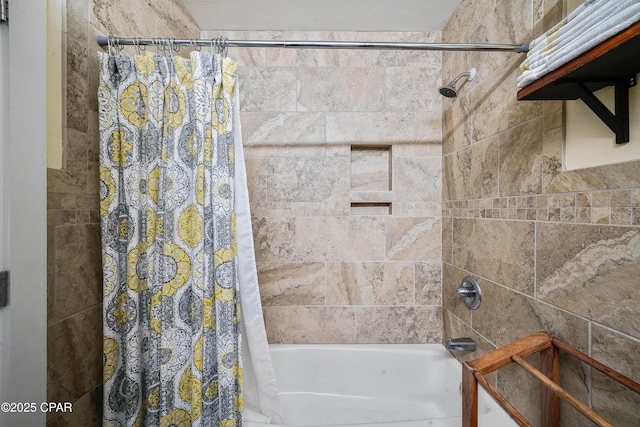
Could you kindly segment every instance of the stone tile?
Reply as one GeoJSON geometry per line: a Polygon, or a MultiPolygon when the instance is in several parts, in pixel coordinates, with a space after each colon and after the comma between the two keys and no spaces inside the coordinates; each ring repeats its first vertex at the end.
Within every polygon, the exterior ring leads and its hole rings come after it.
{"type": "Polygon", "coordinates": [[[349,158],[317,157],[283,157],[279,158],[271,158],[267,161],[268,173],[267,201],[272,202],[299,202],[344,200],[348,198],[349,190],[349,158]]]}
{"type": "Polygon", "coordinates": [[[453,219],[448,217],[443,217],[442,220],[442,261],[445,263],[453,263],[453,244],[452,240],[453,236],[453,219]]]}
{"type": "Polygon", "coordinates": [[[267,335],[269,343],[354,343],[355,339],[355,309],[351,307],[302,307],[268,306],[264,308],[267,335]]]}
{"type": "Polygon", "coordinates": [[[490,138],[443,157],[443,196],[448,200],[453,200],[470,198],[498,197],[499,188],[498,184],[499,162],[499,147],[498,138],[490,138]]]}
{"type": "Polygon", "coordinates": [[[171,36],[182,39],[199,38],[199,28],[191,16],[180,2],[175,0],[148,0],[148,4],[151,11],[155,12],[162,21],[165,27],[171,31],[171,36]]]}
{"type": "MultiPolygon", "coordinates": [[[[432,84],[434,76],[438,76],[439,66],[435,64],[430,68],[424,68],[402,67],[398,66],[386,68],[386,87],[384,109],[388,111],[438,111],[441,107],[441,97],[432,84]]],[[[377,86],[368,86],[372,88],[377,86]]]]}
{"type": "Polygon", "coordinates": [[[536,119],[524,123],[500,134],[500,165],[499,180],[500,196],[505,196],[531,194],[538,194],[541,190],[542,166],[542,120],[536,119]]]}
{"type": "Polygon", "coordinates": [[[423,158],[395,158],[393,162],[393,183],[394,197],[396,201],[409,202],[427,202],[440,201],[442,196],[442,173],[441,158],[435,158],[425,157],[423,158]]]}
{"type": "Polygon", "coordinates": [[[283,262],[258,262],[257,265],[261,299],[263,305],[324,305],[326,292],[325,279],[325,263],[283,262]]]}
{"type": "Polygon", "coordinates": [[[538,227],[537,238],[537,295],[540,299],[618,330],[636,336],[640,336],[640,325],[637,308],[640,303],[640,296],[635,290],[636,278],[640,272],[640,229],[631,227],[540,223],[538,227]]]}
{"type": "Polygon", "coordinates": [[[306,67],[298,67],[296,72],[297,80],[297,111],[380,111],[384,109],[383,100],[384,92],[380,90],[370,90],[370,88],[384,88],[385,68],[362,68],[306,67]]]}
{"type": "Polygon", "coordinates": [[[442,308],[438,306],[426,306],[406,307],[393,306],[389,307],[356,307],[356,343],[440,343],[442,339],[442,308]]]}
{"type": "MultiPolygon", "coordinates": [[[[637,356],[640,352],[640,341],[595,324],[592,333],[592,357],[635,381],[640,381],[640,362],[637,356]]],[[[592,387],[592,401],[594,409],[602,416],[614,425],[631,426],[637,423],[637,415],[640,410],[640,395],[632,392],[616,382],[593,370],[592,387]]]]}
{"type": "Polygon", "coordinates": [[[352,146],[350,160],[350,191],[391,191],[391,146],[352,146]]]}
{"type": "Polygon", "coordinates": [[[72,39],[67,39],[66,53],[67,51],[66,60],[67,81],[66,88],[66,127],[85,132],[88,127],[88,84],[87,45],[72,39]]]}
{"type": "Polygon", "coordinates": [[[412,304],[414,300],[414,263],[408,263],[368,262],[354,263],[353,262],[327,263],[327,305],[391,305],[412,304]]]}
{"type": "Polygon", "coordinates": [[[442,259],[442,228],[440,218],[425,218],[427,217],[415,218],[408,217],[396,218],[393,217],[386,220],[386,258],[389,260],[400,261],[423,260],[431,260],[435,261],[442,259]]]}
{"type": "Polygon", "coordinates": [[[91,225],[61,226],[55,228],[54,244],[55,262],[55,312],[58,320],[98,304],[102,301],[102,284],[100,227],[96,224],[91,225]]]}
{"type": "Polygon", "coordinates": [[[310,261],[381,261],[385,259],[385,221],[377,217],[360,216],[362,217],[297,217],[296,222],[296,252],[299,260],[310,261]]]}
{"type": "Polygon", "coordinates": [[[284,218],[257,217],[253,221],[253,230],[256,259],[259,261],[280,261],[295,260],[296,253],[295,248],[295,236],[296,228],[294,219],[284,218]]]}
{"type": "Polygon", "coordinates": [[[591,209],[591,222],[598,224],[607,224],[611,223],[611,213],[612,211],[610,207],[595,207],[591,209]]]}
{"type": "Polygon", "coordinates": [[[535,332],[542,331],[549,332],[584,352],[588,351],[588,322],[583,319],[568,312],[543,303],[527,296],[486,280],[477,279],[483,294],[483,301],[481,307],[473,313],[473,321],[472,326],[481,334],[498,346],[502,346],[535,332]]]}
{"type": "Polygon", "coordinates": [[[86,45],[88,33],[88,16],[89,0],[78,0],[67,4],[66,5],[66,27],[67,37],[76,39],[86,45]]]}
{"type": "Polygon", "coordinates": [[[99,386],[83,396],[75,402],[72,402],[72,411],[61,414],[55,418],[55,412],[47,413],[47,427],[88,427],[93,426],[98,427],[102,425],[103,388],[101,383],[99,386]]]}
{"type": "Polygon", "coordinates": [[[240,108],[242,112],[292,112],[296,111],[296,72],[294,68],[274,67],[245,67],[238,69],[239,80],[242,84],[240,102],[240,108]]]}
{"type": "Polygon", "coordinates": [[[65,402],[75,402],[102,382],[102,306],[98,305],[48,326],[47,339],[47,355],[48,359],[47,368],[47,397],[48,401],[65,402]]]}
{"type": "Polygon", "coordinates": [[[146,0],[93,0],[90,6],[90,19],[89,23],[98,30],[101,34],[108,35],[142,35],[168,37],[172,35],[167,33],[169,30],[155,13],[151,13],[146,0]]]}
{"type": "Polygon", "coordinates": [[[246,149],[251,151],[253,156],[323,156],[325,152],[325,113],[283,113],[277,112],[267,113],[246,111],[241,113],[243,140],[246,149]]]}
{"type": "Polygon", "coordinates": [[[454,265],[505,285],[519,291],[533,295],[534,259],[534,226],[533,222],[513,221],[494,221],[484,220],[454,219],[453,232],[453,255],[454,265]]]}
{"type": "Polygon", "coordinates": [[[403,143],[415,140],[415,114],[406,112],[327,112],[327,129],[326,136],[328,144],[360,144],[381,145],[403,143]]]}
{"type": "Polygon", "coordinates": [[[415,264],[415,301],[416,305],[442,305],[442,280],[441,263],[435,262],[419,262],[415,264]]]}

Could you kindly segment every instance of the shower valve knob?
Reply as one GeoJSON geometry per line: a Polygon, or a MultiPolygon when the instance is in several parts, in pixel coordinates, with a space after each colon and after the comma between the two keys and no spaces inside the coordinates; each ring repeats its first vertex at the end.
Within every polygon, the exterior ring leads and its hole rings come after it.
{"type": "Polygon", "coordinates": [[[470,276],[466,276],[463,280],[460,287],[456,289],[456,296],[463,298],[465,303],[470,310],[475,310],[479,308],[481,303],[482,297],[481,290],[476,280],[470,276]]]}

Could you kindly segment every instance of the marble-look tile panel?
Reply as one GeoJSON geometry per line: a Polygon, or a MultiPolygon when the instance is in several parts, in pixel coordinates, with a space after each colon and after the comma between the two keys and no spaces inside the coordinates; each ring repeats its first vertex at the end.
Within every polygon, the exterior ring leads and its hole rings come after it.
{"type": "Polygon", "coordinates": [[[477,274],[521,292],[533,294],[534,288],[534,259],[535,227],[533,222],[517,221],[499,221],[475,219],[454,219],[453,232],[453,257],[454,265],[477,274]]]}
{"type": "Polygon", "coordinates": [[[66,127],[84,132],[87,130],[88,124],[88,69],[87,46],[84,40],[80,41],[73,39],[67,39],[66,55],[66,127]]]}
{"type": "Polygon", "coordinates": [[[453,261],[453,219],[449,217],[445,217],[443,214],[442,223],[442,261],[445,263],[452,263],[453,261]]]}
{"type": "Polygon", "coordinates": [[[63,402],[74,402],[102,382],[102,305],[97,305],[91,308],[60,321],[49,325],[47,331],[47,397],[50,401],[63,402]]]}
{"type": "Polygon", "coordinates": [[[326,292],[325,279],[325,263],[285,262],[257,262],[258,277],[261,299],[263,306],[274,305],[284,305],[288,306],[303,305],[324,305],[326,292]]]}
{"type": "Polygon", "coordinates": [[[554,335],[584,352],[588,351],[588,322],[584,319],[524,295],[487,280],[477,279],[483,294],[482,304],[480,308],[473,312],[473,327],[481,334],[489,339],[498,346],[502,346],[530,334],[540,331],[544,331],[554,335]]]}
{"type": "Polygon", "coordinates": [[[517,101],[514,92],[517,77],[520,73],[519,66],[521,60],[516,57],[486,76],[469,93],[464,99],[471,104],[467,107],[468,115],[464,116],[471,133],[470,138],[472,142],[480,141],[521,123],[533,117],[540,116],[542,109],[542,103],[535,101],[517,101]]]}
{"type": "Polygon", "coordinates": [[[411,307],[392,306],[388,307],[356,307],[356,343],[440,343],[442,339],[442,306],[417,306],[411,307]]]}
{"type": "Polygon", "coordinates": [[[415,140],[415,114],[406,112],[346,112],[342,113],[330,112],[327,116],[327,126],[326,135],[328,144],[358,144],[387,145],[415,140]]]}
{"type": "Polygon", "coordinates": [[[439,64],[430,68],[394,67],[388,67],[386,70],[386,92],[384,108],[387,111],[440,111],[442,103],[441,96],[431,82],[439,80],[440,69],[439,64]]]}
{"type": "Polygon", "coordinates": [[[239,79],[241,86],[240,108],[241,112],[296,112],[296,68],[274,67],[243,67],[238,70],[239,79]]]}
{"type": "Polygon", "coordinates": [[[98,387],[95,388],[90,392],[84,395],[79,399],[73,403],[72,411],[58,414],[51,412],[47,412],[47,427],[62,427],[79,426],[86,427],[93,426],[97,427],[102,425],[103,403],[103,386],[101,382],[98,387]]]}
{"type": "Polygon", "coordinates": [[[346,68],[324,67],[315,68],[309,67],[298,67],[296,71],[297,79],[297,111],[329,111],[334,112],[357,111],[384,111],[384,86],[385,72],[384,68],[368,68],[358,67],[346,68]]]}
{"type": "Polygon", "coordinates": [[[410,202],[427,202],[440,201],[442,196],[442,162],[440,158],[423,157],[421,158],[394,158],[393,165],[393,186],[395,197],[395,201],[410,202]]]}
{"type": "Polygon", "coordinates": [[[594,323],[592,325],[591,350],[591,357],[628,377],[636,382],[640,382],[640,359],[637,357],[640,353],[640,337],[631,337],[594,323]]]}
{"type": "MultiPolygon", "coordinates": [[[[592,331],[592,357],[635,381],[640,381],[640,361],[637,356],[640,352],[640,341],[595,324],[592,331]]],[[[594,409],[602,416],[614,425],[631,426],[637,423],[637,415],[640,411],[640,395],[636,394],[594,370],[592,381],[592,402],[594,409]]]]}
{"type": "Polygon", "coordinates": [[[269,113],[244,111],[241,114],[243,141],[247,150],[251,150],[251,155],[256,156],[323,156],[325,152],[325,113],[319,113],[273,112],[269,113]]]}
{"type": "Polygon", "coordinates": [[[443,196],[447,200],[474,199],[497,196],[499,189],[499,142],[498,137],[492,137],[445,156],[443,158],[443,196]]]}
{"type": "MultiPolygon", "coordinates": [[[[468,116],[465,108],[468,103],[465,98],[452,100],[450,99],[443,100],[442,124],[442,148],[443,154],[450,154],[472,143],[471,138],[471,132],[468,125],[470,123],[464,118],[468,116]]],[[[445,85],[447,82],[443,82],[445,85]]]]}
{"type": "Polygon", "coordinates": [[[633,336],[640,336],[640,319],[637,308],[640,304],[640,295],[637,291],[637,278],[640,273],[640,228],[571,224],[540,223],[538,227],[537,238],[537,298],[566,309],[633,336]]]}
{"type": "Polygon", "coordinates": [[[423,112],[415,113],[415,144],[405,143],[398,144],[395,153],[399,157],[419,157],[432,156],[441,157],[442,153],[442,113],[438,111],[436,112],[423,112]]]}
{"type": "Polygon", "coordinates": [[[542,119],[534,119],[512,128],[500,134],[500,152],[499,156],[500,160],[499,181],[500,196],[509,196],[531,194],[539,194],[541,190],[542,168],[543,164],[542,151],[542,119]]]}
{"type": "Polygon", "coordinates": [[[303,202],[344,200],[348,198],[349,190],[349,159],[340,157],[274,157],[267,160],[268,175],[267,202],[303,202]]]}
{"type": "Polygon", "coordinates": [[[162,21],[156,14],[151,12],[146,0],[92,0],[92,4],[90,20],[90,24],[98,30],[101,34],[108,35],[140,35],[162,37],[168,37],[172,35],[168,33],[169,29],[162,25],[162,21]]]}
{"type": "Polygon", "coordinates": [[[350,189],[352,192],[363,191],[379,191],[386,192],[391,190],[391,146],[352,146],[350,160],[350,189]]]}
{"type": "Polygon", "coordinates": [[[199,28],[191,16],[180,1],[172,0],[147,0],[150,10],[154,12],[161,20],[166,27],[170,28],[174,37],[184,39],[199,38],[200,34],[199,28]]]}
{"type": "Polygon", "coordinates": [[[66,3],[65,7],[66,17],[66,37],[75,39],[85,44],[87,43],[87,39],[89,26],[88,24],[89,0],[77,0],[73,2],[66,3]]]}
{"type": "Polygon", "coordinates": [[[386,256],[387,260],[401,261],[424,260],[436,261],[441,259],[442,255],[442,233],[441,218],[436,218],[420,217],[416,218],[408,217],[392,217],[386,219],[386,256]]]}
{"type": "Polygon", "coordinates": [[[385,259],[385,221],[379,217],[359,216],[357,217],[299,217],[295,219],[296,235],[295,243],[297,259],[307,261],[381,261],[385,259]]]}
{"type": "MultiPolygon", "coordinates": [[[[476,351],[473,352],[459,351],[450,352],[460,361],[469,361],[496,349],[495,346],[480,335],[467,324],[448,310],[444,308],[443,317],[443,346],[450,339],[468,337],[472,338],[476,344],[476,351]]],[[[495,385],[496,379],[496,374],[491,374],[487,376],[490,382],[495,385]]]]}
{"type": "Polygon", "coordinates": [[[294,261],[296,256],[295,243],[296,228],[295,219],[290,218],[266,217],[254,217],[252,221],[256,260],[261,261],[294,261]]]}
{"type": "Polygon", "coordinates": [[[308,307],[268,306],[264,308],[268,343],[311,343],[315,344],[338,343],[350,344],[355,342],[355,309],[351,307],[308,307]]]}
{"type": "Polygon", "coordinates": [[[102,299],[102,272],[100,263],[101,253],[100,226],[96,224],[89,225],[61,226],[55,228],[55,253],[55,304],[56,316],[58,320],[100,303],[102,299]]]}
{"type": "Polygon", "coordinates": [[[328,305],[393,305],[412,304],[414,300],[414,263],[366,262],[341,262],[339,263],[327,263],[327,296],[326,300],[328,305]]]}
{"type": "Polygon", "coordinates": [[[442,281],[441,262],[415,262],[415,305],[442,305],[442,281]]]}

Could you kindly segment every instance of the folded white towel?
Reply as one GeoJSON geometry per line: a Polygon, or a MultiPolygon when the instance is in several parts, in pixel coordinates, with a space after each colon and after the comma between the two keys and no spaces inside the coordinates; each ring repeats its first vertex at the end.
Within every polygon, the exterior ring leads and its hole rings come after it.
{"type": "Polygon", "coordinates": [[[521,65],[522,70],[530,69],[536,67],[535,63],[540,60],[540,56],[545,57],[555,54],[561,47],[573,41],[577,38],[583,37],[588,32],[593,35],[595,30],[601,31],[602,28],[606,28],[605,22],[615,16],[620,19],[623,17],[619,14],[629,14],[629,8],[640,2],[640,0],[601,0],[597,3],[590,3],[594,6],[588,8],[584,8],[582,13],[572,19],[570,23],[564,26],[543,42],[538,44],[534,49],[530,49],[525,60],[521,65]]]}
{"type": "Polygon", "coordinates": [[[609,1],[608,8],[602,8],[594,14],[590,14],[590,19],[575,27],[577,29],[571,32],[571,36],[557,43],[553,46],[539,52],[526,59],[522,66],[524,70],[517,80],[517,86],[521,88],[540,78],[595,46],[629,27],[640,20],[640,0],[609,1]]]}

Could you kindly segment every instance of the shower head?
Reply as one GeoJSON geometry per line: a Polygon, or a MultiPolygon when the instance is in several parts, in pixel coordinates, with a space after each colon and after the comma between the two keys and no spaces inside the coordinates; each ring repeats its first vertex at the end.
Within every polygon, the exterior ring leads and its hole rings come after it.
{"type": "Polygon", "coordinates": [[[462,73],[446,85],[440,87],[439,91],[442,96],[449,98],[454,98],[458,96],[458,93],[456,89],[456,85],[459,80],[464,77],[467,77],[468,81],[472,81],[475,78],[476,70],[475,68],[471,68],[471,70],[467,72],[462,73]]]}

